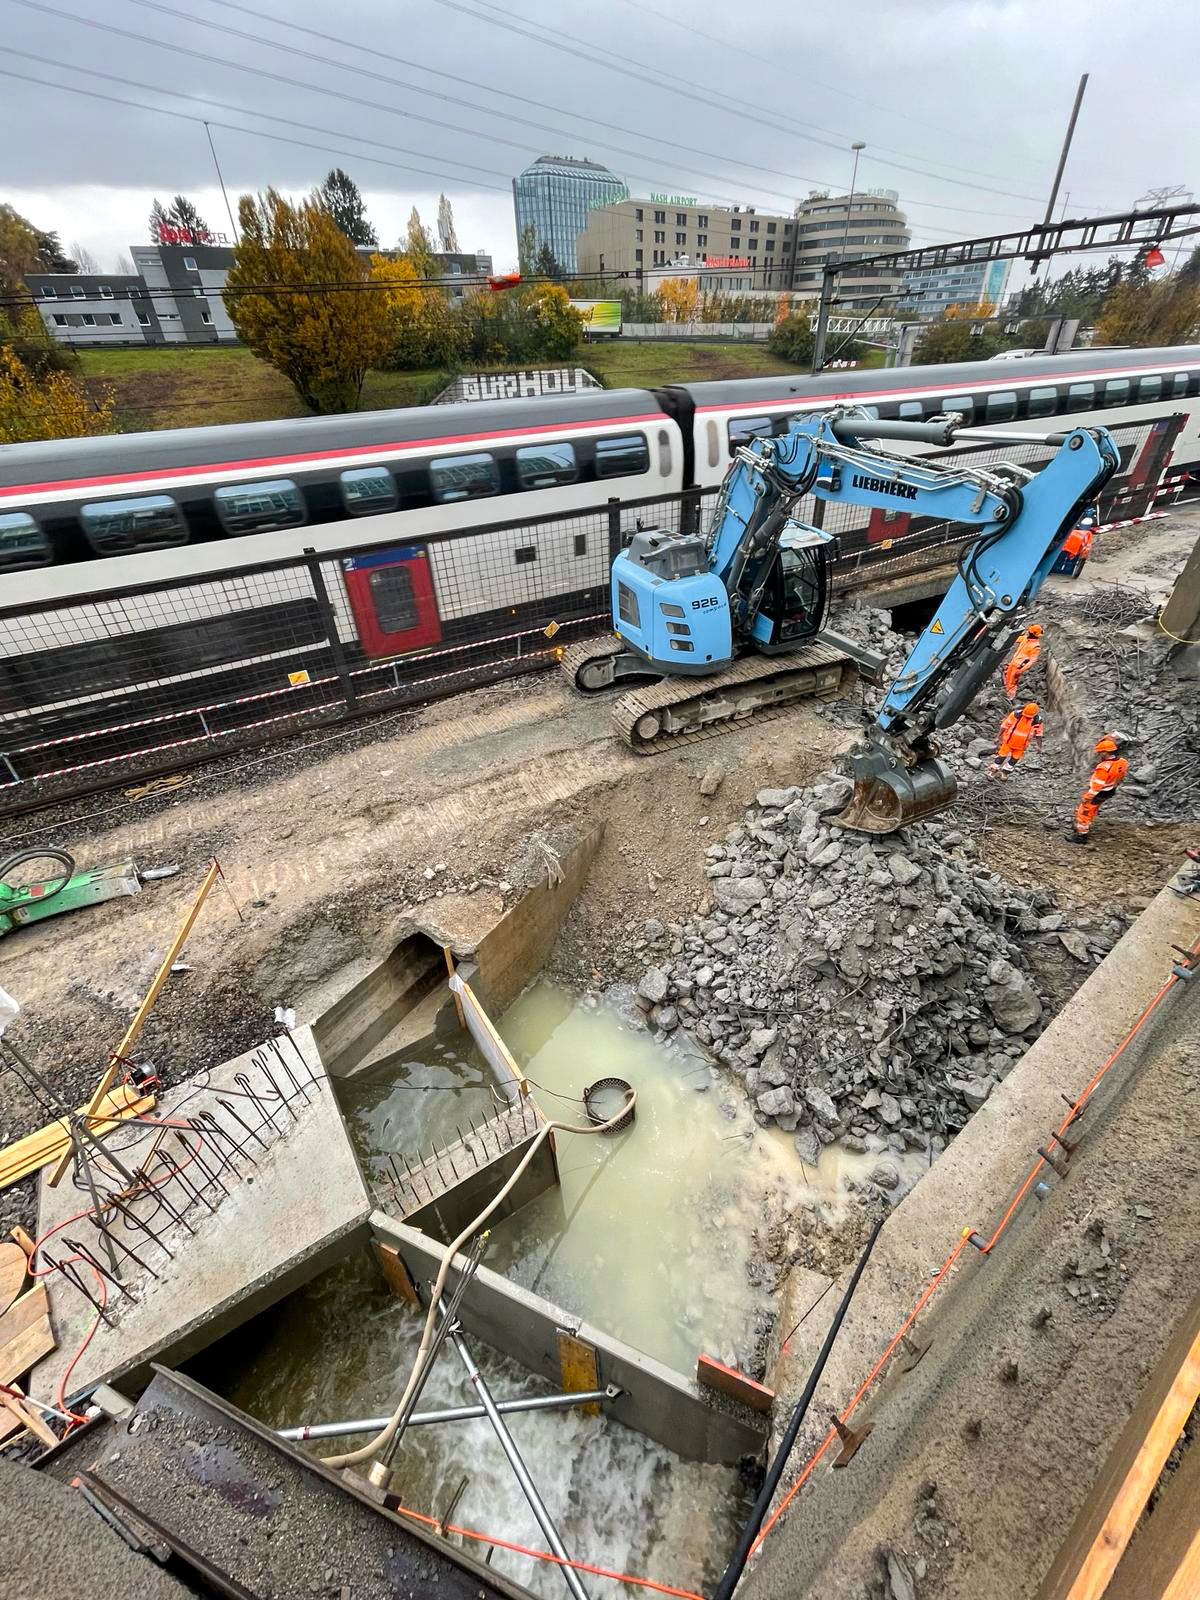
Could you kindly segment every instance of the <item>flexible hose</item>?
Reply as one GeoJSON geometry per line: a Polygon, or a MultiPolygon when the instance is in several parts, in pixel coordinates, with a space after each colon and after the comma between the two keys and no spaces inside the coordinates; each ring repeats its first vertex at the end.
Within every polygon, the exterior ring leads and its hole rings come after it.
{"type": "MultiPolygon", "coordinates": [[[[4,879],[13,870],[31,860],[54,860],[66,867],[62,880],[39,897],[39,904],[44,903],[63,891],[74,874],[75,868],[74,858],[66,851],[47,847],[43,848],[30,848],[16,853],[0,863],[0,880],[4,879]]],[[[3,885],[16,893],[20,886],[3,885]]]]}
{"type": "Polygon", "coordinates": [[[558,1121],[546,1122],[534,1138],[530,1146],[505,1183],[481,1213],[472,1220],[444,1250],[438,1273],[432,1289],[421,1341],[411,1372],[397,1406],[383,1429],[364,1445],[353,1451],[325,1458],[324,1465],[337,1468],[361,1464],[385,1448],[394,1436],[407,1402],[422,1372],[433,1335],[438,1305],[453,1258],[463,1245],[487,1220],[511,1191],[545,1140],[555,1131],[577,1134],[602,1134],[608,1131],[632,1110],[636,1102],[636,1092],[632,1089],[615,1115],[606,1122],[583,1127],[558,1121]]]}

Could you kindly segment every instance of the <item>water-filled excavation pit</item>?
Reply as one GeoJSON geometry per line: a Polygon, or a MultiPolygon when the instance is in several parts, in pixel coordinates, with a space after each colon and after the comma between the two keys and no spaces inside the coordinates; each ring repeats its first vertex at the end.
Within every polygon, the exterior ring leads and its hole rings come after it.
{"type": "MultiPolygon", "coordinates": [[[[736,1082],[721,1074],[683,1037],[661,1044],[630,1022],[623,995],[577,997],[539,980],[498,1020],[497,1027],[546,1118],[586,1125],[583,1091],[601,1079],[622,1079],[637,1091],[634,1125],[604,1137],[556,1134],[559,1184],[491,1225],[482,1260],[486,1267],[690,1379],[701,1353],[746,1372],[759,1368],[774,1311],[755,1246],[770,1213],[816,1200],[835,1207],[846,1170],[847,1153],[829,1148],[817,1170],[803,1165],[788,1135],[758,1127],[736,1082]]],[[[572,1557],[693,1589],[711,1586],[723,1568],[753,1493],[753,1470],[685,1459],[612,1418],[571,1411],[513,1413],[505,1419],[572,1557]]],[[[394,1408],[416,1355],[425,1314],[392,1293],[365,1252],[326,1274],[207,1354],[198,1368],[202,1380],[273,1428],[384,1416],[394,1408]]],[[[365,1173],[387,1172],[389,1156],[404,1166],[495,1114],[500,1095],[494,1071],[465,1031],[433,1038],[379,1078],[349,1080],[338,1091],[365,1173]]],[[[546,1543],[486,1419],[410,1427],[396,1456],[393,1490],[411,1509],[439,1516],[466,1479],[452,1522],[540,1550],[546,1543]]],[[[497,1399],[547,1394],[560,1386],[481,1342],[472,1338],[472,1352],[497,1399]]],[[[416,1408],[423,1412],[478,1403],[456,1354],[445,1346],[416,1408]]],[[[491,1564],[541,1594],[562,1593],[562,1575],[549,1564],[497,1547],[491,1564]]],[[[364,1434],[310,1443],[324,1457],[366,1443],[364,1434]]],[[[598,1096],[598,1115],[611,1116],[622,1100],[611,1088],[598,1096]]]]}

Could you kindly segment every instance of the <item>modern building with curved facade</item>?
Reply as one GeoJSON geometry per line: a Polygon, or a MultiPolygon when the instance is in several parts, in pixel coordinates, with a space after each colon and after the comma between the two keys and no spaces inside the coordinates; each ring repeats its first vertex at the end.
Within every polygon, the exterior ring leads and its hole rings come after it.
{"type": "MultiPolygon", "coordinates": [[[[851,260],[907,249],[912,241],[905,214],[900,210],[897,191],[873,188],[850,195],[812,194],[796,208],[795,252],[792,285],[794,292],[820,294],[824,263],[835,256],[851,260]]],[[[838,275],[837,292],[839,300],[861,300],[899,292],[903,274],[867,269],[860,272],[850,271],[838,275]]]]}
{"type": "Polygon", "coordinates": [[[625,182],[600,164],[588,160],[559,156],[542,156],[513,180],[515,218],[518,241],[527,227],[531,227],[535,253],[547,244],[560,268],[566,273],[577,272],[576,237],[586,226],[590,209],[627,198],[629,192],[625,182]]]}

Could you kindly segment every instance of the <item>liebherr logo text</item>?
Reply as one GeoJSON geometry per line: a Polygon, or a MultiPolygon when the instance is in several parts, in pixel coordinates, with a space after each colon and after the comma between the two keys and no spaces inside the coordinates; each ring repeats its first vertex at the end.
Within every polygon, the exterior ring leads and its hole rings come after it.
{"type": "Polygon", "coordinates": [[[854,474],[852,478],[852,486],[864,489],[870,492],[911,500],[917,497],[917,486],[908,485],[877,477],[860,474],[854,474]]]}

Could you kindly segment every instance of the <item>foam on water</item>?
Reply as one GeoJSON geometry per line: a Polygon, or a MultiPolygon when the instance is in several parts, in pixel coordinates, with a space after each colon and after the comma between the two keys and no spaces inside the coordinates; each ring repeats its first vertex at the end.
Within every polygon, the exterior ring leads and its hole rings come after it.
{"type": "MultiPolygon", "coordinates": [[[[749,1501],[735,1471],[685,1462],[615,1423],[571,1413],[511,1415],[510,1429],[569,1550],[577,1559],[701,1591],[711,1587],[726,1561],[749,1501]]],[[[394,1406],[418,1347],[422,1319],[383,1288],[371,1263],[358,1259],[332,1271],[207,1354],[193,1369],[208,1384],[272,1427],[386,1413],[394,1406]]],[[[396,1463],[402,1474],[398,1491],[407,1506],[430,1515],[444,1510],[463,1475],[470,1481],[453,1519],[456,1524],[542,1550],[546,1543],[486,1420],[416,1428],[407,1434],[396,1463]]],[[[546,1393],[551,1387],[474,1340],[471,1350],[496,1399],[546,1393]]],[[[419,1405],[422,1411],[475,1402],[456,1354],[447,1346],[435,1366],[419,1405]]],[[[491,1565],[552,1600],[565,1592],[561,1576],[547,1564],[497,1548],[491,1565]]],[[[320,1441],[308,1447],[328,1456],[366,1441],[359,1438],[320,1441]]],[[[585,1579],[592,1592],[612,1592],[612,1585],[585,1579]]],[[[466,1548],[481,1560],[488,1546],[467,1542],[466,1548]]]]}

